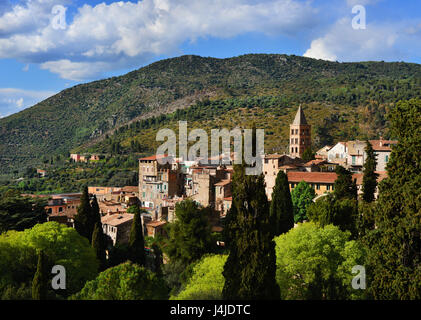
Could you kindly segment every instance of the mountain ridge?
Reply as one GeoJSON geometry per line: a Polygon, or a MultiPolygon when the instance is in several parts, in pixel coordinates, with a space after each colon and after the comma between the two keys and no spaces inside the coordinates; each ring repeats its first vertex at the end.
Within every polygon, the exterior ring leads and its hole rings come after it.
{"type": "Polygon", "coordinates": [[[380,104],[385,104],[419,95],[421,84],[421,65],[401,62],[331,62],[292,55],[276,54],[248,54],[224,59],[187,55],[158,61],[124,75],[77,85],[64,90],[34,106],[0,120],[0,171],[5,172],[21,166],[35,165],[41,161],[42,156],[66,153],[79,146],[103,140],[106,133],[111,134],[120,127],[147,117],[169,114],[178,109],[188,108],[205,99],[223,101],[229,99],[244,99],[255,96],[287,97],[292,102],[330,101],[334,96],[336,104],[362,105],[368,96],[380,104]],[[357,95],[348,101],[348,95],[357,95]]]}

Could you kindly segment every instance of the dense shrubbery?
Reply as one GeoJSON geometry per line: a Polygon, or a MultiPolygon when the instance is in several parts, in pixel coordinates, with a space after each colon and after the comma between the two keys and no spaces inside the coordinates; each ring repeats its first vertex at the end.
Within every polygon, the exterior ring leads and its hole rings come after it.
{"type": "Polygon", "coordinates": [[[130,262],[127,262],[108,269],[99,274],[96,280],[88,281],[80,292],[71,297],[71,299],[78,300],[166,300],[168,297],[168,291],[164,281],[154,273],[147,269],[130,262]]]}
{"type": "Polygon", "coordinates": [[[37,262],[37,250],[43,250],[48,259],[48,265],[50,272],[53,265],[63,265],[66,270],[67,285],[66,290],[58,293],[65,296],[65,295],[79,291],[84,285],[87,280],[91,280],[97,275],[98,269],[98,262],[95,253],[87,239],[83,238],[73,229],[54,222],[48,222],[43,224],[39,224],[30,229],[21,232],[13,231],[9,231],[0,235],[0,288],[11,291],[10,286],[18,289],[25,285],[29,287],[36,270],[37,262]]]}

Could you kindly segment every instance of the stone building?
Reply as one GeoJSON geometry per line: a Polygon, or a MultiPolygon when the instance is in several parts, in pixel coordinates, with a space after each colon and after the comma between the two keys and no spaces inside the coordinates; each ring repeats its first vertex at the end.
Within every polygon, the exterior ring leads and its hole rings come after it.
{"type": "Polygon", "coordinates": [[[287,155],[271,154],[264,156],[263,165],[263,173],[264,173],[266,188],[265,186],[266,193],[268,200],[272,200],[271,199],[272,192],[275,185],[276,178],[279,171],[282,170],[286,173],[290,171],[300,171],[306,169],[302,167],[303,161],[299,158],[293,158],[287,155]]]}
{"type": "Polygon", "coordinates": [[[177,164],[171,157],[154,155],[149,157],[139,159],[139,197],[142,207],[152,209],[159,209],[164,200],[177,196],[182,196],[184,180],[182,172],[178,169],[177,164]],[[159,163],[158,158],[168,161],[164,164],[159,163]]]}
{"type": "Polygon", "coordinates": [[[289,150],[292,157],[301,157],[303,153],[306,149],[311,147],[311,125],[308,124],[301,106],[298,109],[297,113],[293,122],[290,126],[290,145],[289,150]]]}
{"type": "Polygon", "coordinates": [[[134,216],[133,214],[124,213],[122,214],[109,214],[105,216],[101,217],[101,221],[103,229],[104,234],[108,236],[112,241],[113,246],[117,244],[128,243],[130,236],[130,232],[132,223],[134,216]]]}

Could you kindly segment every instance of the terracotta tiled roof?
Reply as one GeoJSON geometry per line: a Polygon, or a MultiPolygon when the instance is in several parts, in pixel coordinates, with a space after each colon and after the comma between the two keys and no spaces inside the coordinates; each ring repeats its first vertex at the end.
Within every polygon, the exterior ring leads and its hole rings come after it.
{"type": "Polygon", "coordinates": [[[232,201],[232,197],[225,197],[224,200],[228,201],[232,201]]]}
{"type": "MultiPolygon", "coordinates": [[[[288,182],[299,182],[304,181],[308,183],[328,183],[333,184],[337,178],[337,174],[333,172],[288,172],[288,182]]],[[[357,173],[352,175],[353,180],[356,179],[357,185],[362,185],[363,173],[357,173]]],[[[383,181],[382,180],[387,177],[387,172],[383,171],[381,172],[375,172],[379,174],[377,182],[383,181]]]]}
{"type": "Polygon", "coordinates": [[[317,159],[315,160],[311,160],[304,164],[304,166],[308,166],[321,164],[327,162],[326,160],[322,159],[317,159]]]}
{"type": "Polygon", "coordinates": [[[299,182],[304,181],[308,183],[334,183],[337,177],[337,173],[327,172],[297,172],[291,171],[287,173],[289,183],[290,182],[299,182]]]}
{"type": "Polygon", "coordinates": [[[131,220],[133,220],[134,215],[133,214],[129,214],[125,213],[123,214],[118,214],[108,215],[101,217],[101,223],[113,226],[117,226],[127,222],[131,220]]]}
{"type": "Polygon", "coordinates": [[[370,142],[373,148],[373,150],[378,151],[391,151],[391,145],[397,144],[399,142],[395,140],[371,140],[368,142],[370,142]]]}
{"type": "Polygon", "coordinates": [[[267,154],[269,155],[265,155],[265,159],[276,159],[281,157],[283,155],[275,154],[267,154]]]}
{"type": "Polygon", "coordinates": [[[156,155],[157,154],[147,157],[141,158],[138,160],[147,161],[151,161],[149,160],[156,161],[154,160],[165,158],[169,156],[167,154],[163,155],[156,155]]]}
{"type": "Polygon", "coordinates": [[[121,191],[124,192],[130,192],[128,193],[132,192],[135,193],[139,191],[139,187],[137,186],[126,186],[122,188],[121,191]]]}

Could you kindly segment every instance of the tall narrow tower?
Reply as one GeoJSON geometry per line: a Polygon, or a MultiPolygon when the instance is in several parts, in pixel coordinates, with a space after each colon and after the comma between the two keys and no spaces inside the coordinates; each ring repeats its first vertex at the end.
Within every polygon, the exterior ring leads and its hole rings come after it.
{"type": "Polygon", "coordinates": [[[291,157],[301,157],[303,153],[307,148],[311,147],[311,126],[307,122],[303,111],[302,110],[301,106],[299,106],[297,113],[293,122],[290,126],[290,146],[289,148],[291,157]]]}

